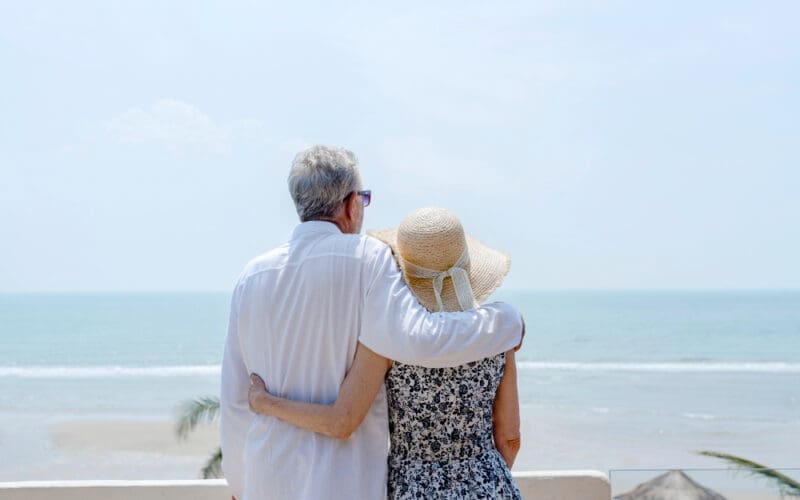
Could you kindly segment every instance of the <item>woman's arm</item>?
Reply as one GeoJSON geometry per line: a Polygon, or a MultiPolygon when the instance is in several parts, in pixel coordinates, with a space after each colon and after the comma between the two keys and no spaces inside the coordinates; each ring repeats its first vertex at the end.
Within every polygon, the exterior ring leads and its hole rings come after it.
{"type": "Polygon", "coordinates": [[[296,426],[333,437],[347,439],[363,420],[384,381],[385,374],[391,365],[391,361],[375,353],[359,342],[353,363],[343,382],[335,403],[329,405],[294,401],[269,394],[263,380],[257,374],[251,374],[251,384],[248,395],[249,404],[252,411],[261,414],[273,416],[286,421],[296,426]]]}
{"type": "Polygon", "coordinates": [[[505,367],[503,376],[497,390],[493,406],[493,435],[496,447],[508,465],[509,469],[512,467],[517,454],[521,447],[519,402],[517,384],[517,373],[513,349],[506,353],[505,367]]]}

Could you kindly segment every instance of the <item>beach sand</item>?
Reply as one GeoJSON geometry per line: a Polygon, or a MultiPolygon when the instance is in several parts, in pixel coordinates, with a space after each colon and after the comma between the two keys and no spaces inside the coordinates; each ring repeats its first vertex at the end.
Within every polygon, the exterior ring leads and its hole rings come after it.
{"type": "MultiPolygon", "coordinates": [[[[130,418],[72,417],[48,419],[47,423],[40,421],[30,421],[25,429],[18,427],[14,433],[0,431],[0,438],[4,451],[27,450],[28,456],[15,457],[0,466],[0,481],[42,480],[153,479],[192,479],[200,477],[202,467],[218,446],[218,432],[216,424],[203,424],[184,441],[178,441],[174,431],[175,419],[166,417],[130,418]]],[[[545,466],[530,466],[534,456],[553,455],[559,446],[530,438],[524,445],[516,470],[554,468],[545,466]]],[[[730,489],[718,489],[731,500],[763,500],[780,498],[768,488],[758,488],[760,481],[755,481],[753,489],[741,488],[722,480],[730,489]]],[[[659,471],[628,476],[611,476],[615,494],[630,490],[638,483],[656,476],[659,471]]],[[[573,445],[570,457],[577,469],[588,468],[583,464],[592,463],[591,457],[581,455],[573,445]]],[[[582,443],[593,449],[595,454],[606,455],[598,450],[600,443],[582,443]]],[[[706,483],[706,477],[696,477],[701,483],[706,483]]],[[[560,445],[570,449],[562,439],[560,445]]],[[[560,449],[561,454],[570,453],[560,449]]]]}
{"type": "Polygon", "coordinates": [[[0,467],[0,481],[43,480],[134,479],[195,479],[201,477],[201,469],[218,447],[218,433],[216,424],[202,424],[184,441],[178,441],[174,431],[174,419],[83,419],[55,420],[41,428],[18,429],[14,434],[3,434],[2,439],[4,452],[15,453],[15,449],[20,453],[0,467]]]}
{"type": "Polygon", "coordinates": [[[210,424],[203,425],[195,430],[185,441],[179,441],[176,437],[173,421],[164,420],[154,421],[128,420],[77,420],[52,424],[49,429],[52,442],[64,452],[107,452],[116,451],[121,452],[154,453],[171,456],[182,456],[205,455],[218,445],[218,431],[216,425],[210,424]]]}

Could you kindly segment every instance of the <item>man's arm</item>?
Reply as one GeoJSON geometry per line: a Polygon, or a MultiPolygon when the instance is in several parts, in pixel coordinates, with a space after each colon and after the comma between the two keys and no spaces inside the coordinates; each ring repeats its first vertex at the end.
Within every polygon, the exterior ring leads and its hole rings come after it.
{"type": "Polygon", "coordinates": [[[245,469],[244,468],[244,457],[245,435],[253,417],[248,404],[249,374],[243,360],[238,333],[238,298],[239,286],[232,296],[228,329],[223,357],[220,402],[220,444],[222,452],[222,467],[224,475],[235,497],[239,499],[243,498],[245,469]]]}
{"type": "Polygon", "coordinates": [[[470,311],[431,313],[422,306],[405,283],[389,248],[382,245],[380,249],[367,255],[368,262],[366,269],[372,276],[365,277],[368,281],[362,320],[360,341],[376,353],[399,362],[433,368],[456,366],[502,353],[516,347],[521,341],[523,327],[521,316],[514,307],[503,303],[493,303],[470,311]]]}

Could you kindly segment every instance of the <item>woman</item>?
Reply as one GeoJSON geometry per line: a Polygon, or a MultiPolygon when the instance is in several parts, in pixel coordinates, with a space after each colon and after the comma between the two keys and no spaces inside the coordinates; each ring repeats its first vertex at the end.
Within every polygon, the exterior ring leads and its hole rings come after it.
{"type": "MultiPolygon", "coordinates": [[[[263,381],[252,373],[249,400],[252,411],[276,417],[303,428],[338,438],[347,438],[359,425],[384,382],[387,392],[390,438],[388,498],[521,498],[509,472],[520,446],[516,368],[512,351],[457,367],[432,369],[392,362],[359,343],[352,366],[344,380],[335,403],[328,405],[298,402],[270,395],[263,381]]],[[[368,233],[391,246],[407,284],[422,304],[432,311],[454,311],[473,308],[498,287],[510,266],[510,257],[478,242],[467,235],[455,215],[445,209],[425,208],[409,214],[397,228],[368,233]]]]}

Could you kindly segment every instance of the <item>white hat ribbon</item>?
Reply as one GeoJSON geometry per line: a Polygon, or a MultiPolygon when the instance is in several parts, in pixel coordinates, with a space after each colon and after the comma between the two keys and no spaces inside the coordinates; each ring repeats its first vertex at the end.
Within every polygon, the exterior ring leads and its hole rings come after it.
{"type": "Polygon", "coordinates": [[[432,279],[435,297],[440,311],[445,310],[441,296],[444,278],[450,276],[452,280],[459,304],[463,310],[477,308],[477,306],[467,272],[464,268],[469,262],[469,255],[466,247],[458,261],[449,269],[442,271],[434,270],[417,265],[405,260],[403,261],[406,271],[409,276],[419,278],[432,279]]]}

